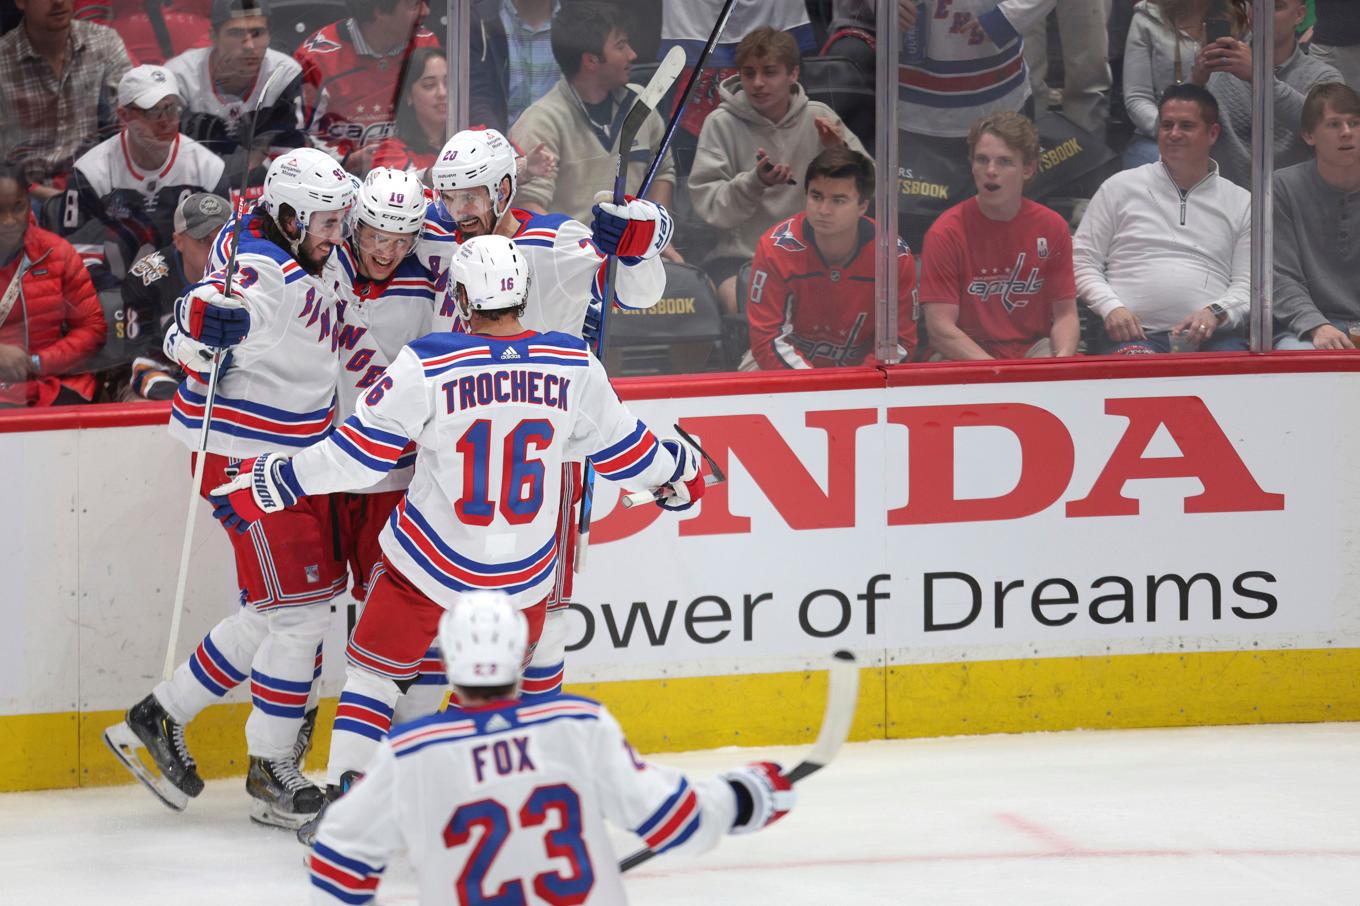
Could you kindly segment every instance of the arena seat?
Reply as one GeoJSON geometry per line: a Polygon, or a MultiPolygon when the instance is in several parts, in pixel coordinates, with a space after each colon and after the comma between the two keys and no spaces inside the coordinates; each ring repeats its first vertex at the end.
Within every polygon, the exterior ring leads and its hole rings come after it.
{"type": "Polygon", "coordinates": [[[719,304],[704,271],[691,265],[665,261],[666,288],[662,299],[651,310],[632,312],[616,309],[610,312],[606,326],[605,363],[611,376],[683,374],[711,371],[718,366],[715,354],[722,335],[722,318],[719,304]]]}

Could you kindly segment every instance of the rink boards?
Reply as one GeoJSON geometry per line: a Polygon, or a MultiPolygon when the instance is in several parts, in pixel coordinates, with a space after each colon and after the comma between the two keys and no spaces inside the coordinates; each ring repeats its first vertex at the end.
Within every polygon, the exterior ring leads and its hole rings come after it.
{"type": "MultiPolygon", "coordinates": [[[[639,747],[655,751],[810,740],[820,718],[826,656],[844,646],[862,657],[864,681],[855,739],[1060,729],[1360,719],[1360,610],[1355,601],[1360,435],[1350,417],[1360,401],[1360,357],[1300,354],[962,366],[618,382],[623,398],[658,430],[677,421],[698,438],[730,476],[688,514],[616,507],[618,486],[601,483],[589,560],[570,619],[569,685],[608,702],[639,747]]],[[[0,659],[0,789],[60,787],[122,780],[98,734],[160,677],[189,479],[186,452],[165,435],[166,408],[150,405],[0,419],[0,456],[7,465],[0,567],[9,579],[0,659]]],[[[179,657],[237,600],[229,551],[205,506],[200,509],[179,657]]],[[[190,726],[189,742],[208,776],[243,772],[245,697],[240,689],[190,726]]],[[[338,693],[345,615],[337,614],[327,646],[323,694],[338,693]]]]}

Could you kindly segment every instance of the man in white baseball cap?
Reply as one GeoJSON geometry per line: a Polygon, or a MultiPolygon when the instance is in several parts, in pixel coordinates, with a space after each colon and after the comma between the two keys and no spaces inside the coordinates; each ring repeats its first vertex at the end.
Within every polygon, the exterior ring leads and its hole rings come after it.
{"type": "Polygon", "coordinates": [[[204,191],[226,196],[223,160],[199,143],[180,133],[179,122],[183,104],[175,74],[163,66],[143,65],[130,69],[118,82],[117,113],[124,129],[78,158],[62,216],[63,233],[77,247],[100,288],[117,282],[137,255],[168,244],[173,232],[173,216],[181,198],[204,191]]]}

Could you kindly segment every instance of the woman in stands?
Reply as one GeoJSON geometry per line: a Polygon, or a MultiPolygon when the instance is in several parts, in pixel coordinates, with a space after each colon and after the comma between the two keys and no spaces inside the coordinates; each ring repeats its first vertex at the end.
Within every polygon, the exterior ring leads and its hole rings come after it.
{"type": "Polygon", "coordinates": [[[408,59],[401,83],[395,119],[395,133],[383,140],[375,151],[372,163],[374,167],[387,167],[416,172],[423,178],[447,138],[448,84],[448,65],[444,52],[438,48],[422,47],[415,50],[408,59]]]}
{"type": "MultiPolygon", "coordinates": [[[[448,83],[448,65],[444,52],[437,48],[418,48],[410,56],[402,79],[395,119],[395,134],[383,140],[374,153],[373,167],[387,167],[414,172],[428,186],[428,170],[447,139],[448,83]]],[[[556,168],[556,157],[541,144],[526,157],[521,153],[517,161],[519,179],[552,175],[556,168]]]]}

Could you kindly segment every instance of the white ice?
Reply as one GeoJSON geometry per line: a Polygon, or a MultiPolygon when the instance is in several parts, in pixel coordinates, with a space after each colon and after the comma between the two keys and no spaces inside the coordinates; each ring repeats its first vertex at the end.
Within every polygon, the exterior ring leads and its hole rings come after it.
{"type": "MultiPolygon", "coordinates": [[[[1360,894],[1360,723],[1037,734],[849,744],[833,764],[801,785],[797,810],[766,832],[726,840],[717,850],[691,862],[657,860],[627,876],[631,900],[647,906],[865,904],[1357,904],[1360,894]]],[[[66,906],[300,904],[308,901],[302,849],[287,834],[251,825],[241,779],[213,781],[184,814],[170,813],[139,786],[0,795],[0,903],[66,906]]],[[[759,758],[796,763],[801,748],[719,750],[653,757],[701,775],[759,758]]],[[[414,904],[410,874],[397,865],[383,884],[379,903],[414,904]]]]}

